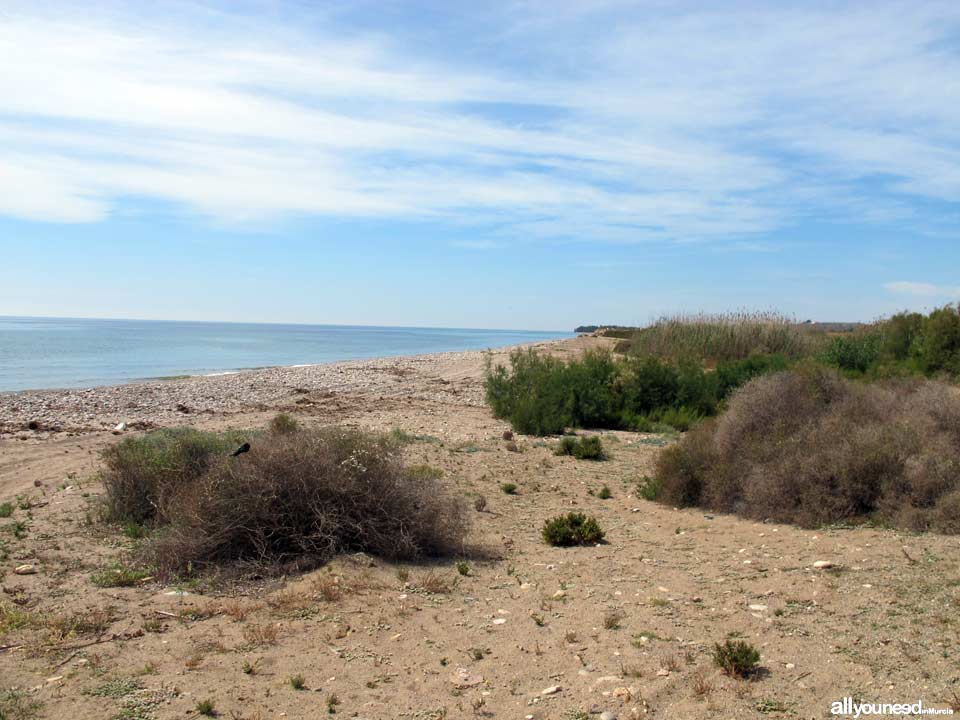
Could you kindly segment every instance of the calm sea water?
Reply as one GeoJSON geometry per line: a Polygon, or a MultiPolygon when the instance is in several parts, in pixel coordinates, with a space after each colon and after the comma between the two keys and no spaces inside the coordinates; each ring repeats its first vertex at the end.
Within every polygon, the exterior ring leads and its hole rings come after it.
{"type": "Polygon", "coordinates": [[[573,333],[526,331],[321,325],[302,325],[0,317],[0,392],[26,389],[87,387],[122,383],[148,378],[207,374],[259,367],[322,363],[342,360],[489,348],[556,338],[571,337],[573,333]]]}

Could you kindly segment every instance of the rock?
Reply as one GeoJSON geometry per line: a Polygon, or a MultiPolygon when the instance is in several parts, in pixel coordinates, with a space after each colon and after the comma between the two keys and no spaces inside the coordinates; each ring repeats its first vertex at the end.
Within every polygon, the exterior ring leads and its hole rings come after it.
{"type": "Polygon", "coordinates": [[[118,434],[119,433],[123,432],[126,428],[127,427],[126,423],[122,422],[120,422],[113,428],[113,432],[118,434]]]}
{"type": "Polygon", "coordinates": [[[791,670],[795,668],[795,664],[793,663],[786,663],[785,666],[786,669],[791,670]]]}
{"type": "Polygon", "coordinates": [[[670,671],[665,668],[661,668],[656,673],[658,677],[666,677],[670,675],[670,671]]]}
{"type": "Polygon", "coordinates": [[[633,694],[629,688],[625,687],[618,687],[613,690],[613,696],[620,699],[624,702],[628,702],[632,700],[633,694]]]}
{"type": "Polygon", "coordinates": [[[818,569],[828,569],[834,567],[834,562],[827,560],[818,560],[813,563],[813,568],[818,569]]]}
{"type": "Polygon", "coordinates": [[[36,566],[29,564],[25,564],[18,566],[14,569],[14,573],[18,575],[31,575],[37,573],[36,566]]]}
{"type": "Polygon", "coordinates": [[[748,606],[750,610],[755,611],[766,611],[768,608],[768,606],[763,604],[752,604],[748,606]]]}
{"type": "Polygon", "coordinates": [[[561,590],[557,590],[553,595],[554,600],[555,599],[561,599],[566,597],[566,595],[565,591],[561,590]]]}
{"type": "Polygon", "coordinates": [[[494,625],[502,625],[506,623],[508,621],[504,618],[497,618],[492,621],[494,625]]]}
{"type": "Polygon", "coordinates": [[[483,681],[483,677],[477,674],[472,673],[464,667],[459,667],[450,675],[450,681],[457,689],[464,689],[479,686],[483,681]]]}
{"type": "Polygon", "coordinates": [[[546,688],[542,690],[540,694],[544,696],[552,695],[556,694],[560,692],[562,688],[558,685],[554,685],[546,688]]]}
{"type": "Polygon", "coordinates": [[[610,711],[605,711],[600,714],[600,720],[617,720],[618,716],[614,712],[610,711]]]}

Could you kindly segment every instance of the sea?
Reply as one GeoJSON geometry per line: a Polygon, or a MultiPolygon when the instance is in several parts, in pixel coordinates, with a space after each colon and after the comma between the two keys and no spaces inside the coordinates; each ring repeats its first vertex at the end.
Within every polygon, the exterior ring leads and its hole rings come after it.
{"type": "Polygon", "coordinates": [[[308,365],[354,359],[484,349],[574,336],[571,332],[477,329],[164,321],[20,317],[0,317],[0,392],[30,389],[79,388],[118,384],[158,378],[225,373],[261,367],[308,365]]]}

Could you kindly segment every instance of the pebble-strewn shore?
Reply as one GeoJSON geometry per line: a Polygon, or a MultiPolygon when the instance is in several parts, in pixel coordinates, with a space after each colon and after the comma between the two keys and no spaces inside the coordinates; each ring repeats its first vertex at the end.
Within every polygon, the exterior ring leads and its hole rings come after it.
{"type": "Polygon", "coordinates": [[[0,433],[21,433],[33,427],[39,431],[84,431],[110,429],[121,422],[133,427],[179,424],[194,414],[225,413],[275,406],[296,397],[320,393],[358,393],[375,397],[409,397],[473,405],[483,404],[482,386],[477,377],[446,380],[440,376],[452,367],[482,367],[484,352],[470,351],[386,358],[296,367],[278,367],[228,374],[69,390],[46,390],[0,393],[0,433]]]}

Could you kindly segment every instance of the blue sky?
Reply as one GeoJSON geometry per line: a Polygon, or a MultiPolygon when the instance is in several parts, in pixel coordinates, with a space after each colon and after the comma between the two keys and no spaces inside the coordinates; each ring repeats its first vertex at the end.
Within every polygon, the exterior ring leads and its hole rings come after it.
{"type": "Polygon", "coordinates": [[[623,2],[619,0],[464,2],[98,2],[93,9],[74,3],[11,0],[0,5],[0,314],[557,329],[593,322],[640,324],[667,312],[776,308],[803,319],[866,320],[903,308],[926,308],[960,300],[960,5],[954,2],[623,2]]]}

